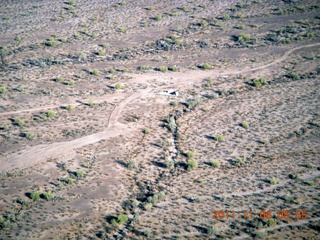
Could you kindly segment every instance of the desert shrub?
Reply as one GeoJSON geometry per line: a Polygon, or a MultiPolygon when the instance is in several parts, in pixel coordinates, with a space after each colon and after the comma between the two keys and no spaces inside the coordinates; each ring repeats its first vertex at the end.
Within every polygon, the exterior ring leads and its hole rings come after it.
{"type": "Polygon", "coordinates": [[[187,154],[187,158],[190,159],[194,158],[195,157],[195,153],[192,151],[188,151],[187,154]]]}
{"type": "Polygon", "coordinates": [[[306,35],[306,36],[308,39],[312,39],[314,37],[314,33],[310,32],[309,31],[306,35]]]}
{"type": "Polygon", "coordinates": [[[26,132],[25,134],[24,132],[24,137],[28,139],[29,140],[30,140],[34,139],[35,135],[34,133],[30,132],[26,132]]]}
{"type": "Polygon", "coordinates": [[[144,71],[148,70],[151,68],[148,66],[142,65],[144,66],[140,66],[139,69],[139,70],[144,71]]]}
{"type": "Polygon", "coordinates": [[[216,160],[212,160],[211,163],[212,167],[217,168],[221,167],[220,166],[220,162],[216,160]]]}
{"type": "Polygon", "coordinates": [[[35,191],[30,194],[30,198],[34,201],[36,201],[40,199],[40,197],[41,193],[39,191],[35,191]]]}
{"type": "Polygon", "coordinates": [[[61,38],[61,42],[66,43],[67,42],[67,38],[61,38]]]}
{"type": "Polygon", "coordinates": [[[69,103],[66,107],[66,111],[67,109],[69,111],[74,109],[74,106],[70,104],[69,103]]]}
{"type": "Polygon", "coordinates": [[[177,45],[181,45],[182,41],[183,40],[177,39],[173,41],[175,42],[174,43],[177,45]]]}
{"type": "Polygon", "coordinates": [[[223,134],[218,134],[214,136],[214,139],[219,142],[220,142],[224,141],[225,137],[223,134]]]}
{"type": "Polygon", "coordinates": [[[159,71],[164,72],[168,71],[168,67],[164,66],[161,66],[159,69],[159,71]]]}
{"type": "Polygon", "coordinates": [[[208,24],[208,22],[204,20],[202,20],[200,24],[202,27],[206,27],[208,24]]]}
{"type": "Polygon", "coordinates": [[[315,185],[315,181],[311,180],[307,182],[308,185],[313,186],[315,185]]]}
{"type": "Polygon", "coordinates": [[[167,122],[167,126],[168,130],[171,130],[169,131],[173,132],[177,126],[175,120],[174,116],[168,116],[167,122]]]}
{"type": "Polygon", "coordinates": [[[75,5],[75,0],[69,0],[68,3],[70,5],[75,5]]]}
{"type": "Polygon", "coordinates": [[[267,225],[270,227],[275,226],[277,222],[276,223],[276,219],[272,218],[271,218],[267,220],[267,225]]]}
{"type": "Polygon", "coordinates": [[[128,220],[128,216],[125,214],[119,214],[117,218],[117,222],[122,225],[123,224],[125,224],[128,220]]]}
{"type": "Polygon", "coordinates": [[[0,87],[0,94],[4,94],[7,93],[7,90],[5,86],[1,86],[3,87],[0,87]]]}
{"type": "Polygon", "coordinates": [[[243,18],[244,16],[244,14],[240,12],[239,13],[238,12],[236,16],[238,17],[236,18],[243,18]]]}
{"type": "Polygon", "coordinates": [[[49,112],[48,110],[46,114],[45,114],[48,118],[53,117],[56,115],[56,112],[55,112],[51,110],[49,110],[49,112]]]}
{"type": "Polygon", "coordinates": [[[273,185],[278,184],[278,180],[274,177],[272,177],[269,182],[271,182],[269,183],[273,185]]]}
{"type": "Polygon", "coordinates": [[[56,79],[55,77],[55,82],[60,82],[64,81],[64,78],[62,77],[57,77],[56,79]]]}
{"type": "Polygon", "coordinates": [[[79,179],[81,179],[85,177],[86,173],[84,170],[80,169],[79,168],[76,172],[76,177],[79,179]]]}
{"type": "Polygon", "coordinates": [[[290,77],[295,80],[301,79],[300,78],[299,74],[298,74],[294,72],[290,74],[290,77]]]}
{"type": "Polygon", "coordinates": [[[150,238],[153,236],[153,231],[150,229],[144,229],[142,232],[145,237],[150,238]]]}
{"type": "Polygon", "coordinates": [[[210,64],[206,63],[205,62],[202,66],[203,69],[208,70],[206,69],[211,69],[212,67],[210,64]]]}
{"type": "Polygon", "coordinates": [[[145,129],[144,130],[145,135],[146,134],[150,134],[151,133],[151,129],[147,128],[145,129]]]}
{"type": "Polygon", "coordinates": [[[87,55],[83,52],[80,52],[77,57],[78,62],[79,61],[83,61],[87,59],[87,55]]]}
{"type": "Polygon", "coordinates": [[[5,125],[1,127],[2,130],[7,131],[9,130],[9,126],[7,125],[5,125]]]}
{"type": "Polygon", "coordinates": [[[248,122],[245,121],[241,123],[241,126],[246,129],[250,128],[249,127],[249,126],[248,122]]]}
{"type": "Polygon", "coordinates": [[[245,164],[245,159],[243,158],[239,158],[241,157],[237,158],[237,161],[235,163],[236,166],[241,166],[245,164]]]}
{"type": "Polygon", "coordinates": [[[127,29],[126,27],[122,27],[118,30],[122,33],[124,33],[128,30],[127,29]]]}
{"type": "Polygon", "coordinates": [[[241,42],[247,42],[251,40],[251,39],[250,35],[244,34],[240,34],[238,37],[238,41],[241,42]]]}
{"type": "Polygon", "coordinates": [[[165,163],[166,168],[170,168],[174,167],[174,161],[172,160],[167,160],[165,163]]]}
{"type": "Polygon", "coordinates": [[[54,198],[54,194],[51,192],[44,192],[43,194],[42,192],[42,197],[46,200],[48,201],[49,200],[53,198],[54,198]]]}
{"type": "Polygon", "coordinates": [[[198,167],[198,162],[195,160],[189,160],[187,164],[187,170],[189,171],[194,169],[198,167]]]}
{"type": "Polygon", "coordinates": [[[117,83],[114,88],[117,90],[123,88],[123,85],[121,83],[117,83]]]}
{"type": "Polygon", "coordinates": [[[72,185],[73,183],[74,185],[74,179],[73,179],[69,177],[67,178],[65,178],[64,181],[65,182],[68,184],[72,185]]]}
{"type": "Polygon", "coordinates": [[[14,117],[16,118],[13,118],[13,124],[21,127],[25,125],[25,122],[18,117],[14,117]]]}
{"type": "Polygon", "coordinates": [[[152,203],[147,203],[145,204],[144,205],[144,209],[148,211],[152,209],[153,206],[152,203]]]}
{"type": "Polygon", "coordinates": [[[63,170],[67,170],[68,166],[66,162],[62,161],[57,163],[57,167],[63,170]]]}
{"type": "Polygon", "coordinates": [[[50,38],[49,39],[47,43],[48,46],[52,47],[56,46],[58,42],[53,38],[52,37],[50,38]]]}
{"type": "Polygon", "coordinates": [[[178,71],[178,67],[176,66],[170,66],[168,69],[168,70],[176,72],[174,71],[178,71]]]}
{"type": "Polygon", "coordinates": [[[88,103],[89,107],[93,107],[94,105],[94,103],[92,99],[90,99],[88,103]]]}
{"type": "Polygon", "coordinates": [[[21,206],[26,206],[28,204],[28,200],[23,198],[18,198],[16,201],[17,203],[23,205],[21,206]]]}
{"type": "Polygon", "coordinates": [[[207,229],[207,234],[210,235],[214,235],[216,232],[216,228],[214,224],[210,225],[207,229]]]}
{"type": "Polygon", "coordinates": [[[285,197],[285,201],[290,202],[288,203],[292,203],[294,200],[294,199],[291,195],[286,195],[285,197]]]}
{"type": "Polygon", "coordinates": [[[98,54],[100,56],[105,56],[106,55],[106,51],[107,50],[103,49],[99,51],[98,54]]]}
{"type": "Polygon", "coordinates": [[[135,168],[136,162],[135,164],[135,159],[130,158],[127,162],[127,167],[128,169],[132,169],[135,168]]]}
{"type": "Polygon", "coordinates": [[[243,29],[242,30],[246,29],[246,26],[243,24],[242,23],[239,27],[239,29],[243,29]]]}
{"type": "Polygon", "coordinates": [[[91,71],[92,76],[93,75],[97,75],[95,76],[99,75],[100,71],[99,73],[99,70],[95,69],[91,71]]]}
{"type": "Polygon", "coordinates": [[[230,19],[230,15],[229,14],[225,14],[223,17],[224,20],[229,20],[230,19]]]}
{"type": "Polygon", "coordinates": [[[162,15],[157,15],[154,19],[158,21],[162,19],[162,15]]]}

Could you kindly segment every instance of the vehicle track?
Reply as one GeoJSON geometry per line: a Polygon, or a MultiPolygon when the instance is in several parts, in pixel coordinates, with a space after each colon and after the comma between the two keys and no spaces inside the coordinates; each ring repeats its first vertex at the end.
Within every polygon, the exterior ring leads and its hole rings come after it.
{"type": "MultiPolygon", "coordinates": [[[[200,79],[211,76],[218,72],[214,71],[207,71],[197,70],[190,73],[189,71],[185,73],[175,73],[175,79],[178,80],[185,78],[189,79],[157,88],[148,88],[131,94],[116,105],[112,111],[108,120],[108,126],[106,130],[70,141],[54,143],[49,145],[38,145],[4,157],[0,158],[1,168],[0,166],[0,171],[9,171],[16,168],[23,168],[40,163],[46,159],[54,157],[65,156],[72,159],[75,155],[74,149],[98,142],[99,141],[122,134],[125,130],[125,126],[121,125],[121,132],[116,126],[120,127],[118,119],[122,111],[129,102],[136,98],[144,96],[145,94],[166,88],[172,88],[189,85],[200,79]]],[[[259,67],[240,71],[230,70],[223,73],[218,73],[217,76],[233,75],[260,70],[271,66],[286,60],[290,54],[297,50],[305,48],[319,46],[319,42],[314,44],[300,46],[287,51],[282,57],[272,62],[259,67]]],[[[11,115],[27,112],[28,110],[18,110],[20,111],[5,113],[1,113],[0,116],[11,115]]],[[[31,111],[36,111],[47,110],[48,106],[42,108],[28,109],[31,111]]],[[[60,106],[49,105],[49,107],[56,108],[60,106]]],[[[150,78],[150,75],[145,75],[144,78],[150,78]]],[[[141,79],[141,74],[135,77],[141,79]]],[[[163,76],[161,75],[157,77],[163,76]]]]}

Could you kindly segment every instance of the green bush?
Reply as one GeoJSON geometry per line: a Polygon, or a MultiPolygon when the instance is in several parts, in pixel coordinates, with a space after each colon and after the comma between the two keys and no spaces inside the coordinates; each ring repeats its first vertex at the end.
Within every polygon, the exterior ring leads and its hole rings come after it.
{"type": "Polygon", "coordinates": [[[7,90],[5,86],[1,87],[0,88],[0,94],[4,94],[7,93],[7,90]]]}
{"type": "Polygon", "coordinates": [[[290,77],[295,80],[301,79],[300,78],[300,77],[296,72],[295,74],[294,72],[290,74],[290,77]]]}
{"type": "Polygon", "coordinates": [[[216,160],[212,160],[211,163],[212,167],[217,168],[221,167],[220,166],[220,162],[216,160]]]}
{"type": "Polygon", "coordinates": [[[247,42],[251,40],[251,39],[250,35],[244,34],[240,34],[238,37],[238,41],[241,42],[247,42]]]}
{"type": "Polygon", "coordinates": [[[211,69],[212,67],[210,64],[206,63],[205,62],[202,66],[202,68],[208,70],[206,69],[211,69]]]}
{"type": "Polygon", "coordinates": [[[66,106],[66,110],[70,111],[74,109],[74,106],[70,104],[69,104],[66,106]]]}
{"type": "Polygon", "coordinates": [[[61,82],[64,81],[64,78],[62,77],[58,77],[54,80],[57,82],[61,82]]]}
{"type": "Polygon", "coordinates": [[[120,83],[117,83],[114,88],[117,90],[120,89],[124,88],[122,87],[124,86],[120,83]]]}
{"type": "Polygon", "coordinates": [[[95,69],[91,71],[91,74],[94,75],[99,75],[99,70],[95,69]]]}
{"type": "Polygon", "coordinates": [[[51,192],[44,192],[43,194],[42,192],[42,197],[46,200],[48,201],[49,200],[53,198],[54,198],[54,194],[51,192]]]}
{"type": "Polygon", "coordinates": [[[122,33],[124,33],[128,30],[127,29],[126,27],[122,27],[118,30],[122,33]]]}
{"type": "Polygon", "coordinates": [[[249,124],[248,123],[244,121],[244,122],[241,123],[241,126],[246,129],[250,128],[249,127],[249,124]]]}
{"type": "Polygon", "coordinates": [[[243,166],[245,163],[245,159],[239,157],[236,162],[235,165],[238,166],[243,166]]]}
{"type": "Polygon", "coordinates": [[[18,117],[14,117],[16,118],[13,118],[13,124],[21,127],[25,125],[25,122],[18,117]]]}
{"type": "Polygon", "coordinates": [[[271,218],[267,220],[267,225],[270,227],[275,226],[277,222],[276,223],[276,219],[272,218],[271,218]]]}
{"type": "Polygon", "coordinates": [[[85,177],[86,173],[84,170],[80,169],[79,168],[76,172],[76,177],[79,179],[81,179],[85,177]]]}
{"type": "Polygon", "coordinates": [[[292,203],[294,200],[294,199],[291,195],[286,195],[285,197],[285,201],[290,202],[288,203],[292,203]]]}
{"type": "Polygon", "coordinates": [[[154,19],[158,21],[162,19],[162,15],[157,15],[154,19]]]}
{"type": "Polygon", "coordinates": [[[204,20],[202,20],[200,24],[202,27],[206,27],[208,24],[208,22],[204,20]]]}
{"type": "Polygon", "coordinates": [[[106,55],[106,51],[104,48],[102,51],[101,49],[98,53],[99,56],[105,56],[106,55]]]}
{"type": "Polygon", "coordinates": [[[94,103],[92,99],[90,99],[88,103],[89,107],[93,107],[94,105],[94,103]]]}
{"type": "Polygon", "coordinates": [[[46,116],[49,118],[54,117],[56,114],[57,113],[51,110],[49,110],[48,112],[47,110],[46,116]]]}
{"type": "Polygon", "coordinates": [[[35,135],[35,134],[31,132],[27,132],[23,134],[25,135],[24,136],[29,140],[30,140],[34,139],[35,135]]]}
{"type": "Polygon", "coordinates": [[[198,162],[195,160],[189,160],[187,164],[187,170],[189,171],[194,169],[198,167],[198,162]]]}
{"type": "Polygon", "coordinates": [[[219,142],[220,142],[224,141],[225,137],[223,134],[218,134],[214,136],[214,139],[219,142]]]}
{"type": "Polygon", "coordinates": [[[164,66],[161,66],[159,69],[159,71],[163,72],[167,72],[168,71],[168,67],[164,66]]]}
{"type": "Polygon", "coordinates": [[[144,71],[151,69],[150,68],[150,67],[143,65],[144,66],[140,66],[139,69],[139,70],[144,71]]]}
{"type": "Polygon", "coordinates": [[[223,17],[224,20],[229,20],[230,19],[230,15],[229,14],[225,14],[223,17]]]}
{"type": "Polygon", "coordinates": [[[69,177],[65,179],[64,178],[64,182],[66,182],[66,183],[71,185],[74,184],[74,179],[73,179],[69,177]]]}
{"type": "Polygon", "coordinates": [[[39,191],[35,191],[30,194],[30,198],[34,201],[36,201],[40,199],[40,197],[41,193],[39,191]]]}
{"type": "Polygon", "coordinates": [[[47,43],[48,46],[52,47],[56,46],[58,42],[53,38],[52,37],[50,38],[49,39],[47,43]]]}
{"type": "Polygon", "coordinates": [[[128,169],[132,169],[135,168],[136,162],[135,164],[135,160],[131,158],[131,160],[130,158],[127,162],[127,167],[128,169]]]}
{"type": "Polygon", "coordinates": [[[274,185],[277,184],[278,184],[278,180],[275,178],[273,176],[270,180],[270,184],[274,185]]]}
{"type": "Polygon", "coordinates": [[[188,151],[187,154],[187,158],[190,159],[195,157],[195,153],[192,151],[188,151]]]}
{"type": "Polygon", "coordinates": [[[170,168],[169,169],[174,167],[174,161],[172,160],[167,160],[165,163],[166,168],[170,168]]]}
{"type": "Polygon", "coordinates": [[[145,135],[146,134],[150,134],[151,133],[151,129],[147,128],[145,129],[144,130],[145,135]]]}
{"type": "Polygon", "coordinates": [[[152,209],[153,206],[152,203],[147,203],[145,204],[144,205],[144,209],[148,211],[152,209]]]}

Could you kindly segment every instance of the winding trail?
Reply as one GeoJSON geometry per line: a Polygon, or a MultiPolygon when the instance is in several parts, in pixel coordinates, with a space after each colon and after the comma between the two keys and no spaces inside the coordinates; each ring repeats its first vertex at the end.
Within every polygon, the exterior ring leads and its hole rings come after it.
{"type": "MultiPolygon", "coordinates": [[[[281,62],[287,59],[290,54],[300,49],[311,47],[320,46],[320,43],[313,44],[296,47],[288,51],[280,58],[272,62],[259,67],[245,70],[227,70],[222,73],[218,73],[217,70],[206,71],[200,70],[195,70],[183,72],[167,73],[165,77],[171,77],[171,80],[175,80],[175,83],[155,88],[147,88],[131,94],[123,99],[112,111],[109,117],[106,130],[90,135],[73,140],[64,142],[59,142],[51,144],[44,144],[28,148],[16,153],[11,154],[0,158],[0,171],[9,171],[15,169],[25,168],[32,165],[38,164],[50,158],[55,158],[62,157],[72,159],[76,154],[74,150],[75,149],[103,140],[120,135],[127,131],[130,131],[126,125],[117,123],[122,111],[129,102],[146,94],[164,89],[188,86],[198,80],[214,75],[215,77],[229,75],[235,75],[264,69],[281,62]]],[[[0,113],[0,116],[14,115],[20,113],[38,111],[61,107],[59,106],[50,105],[45,107],[15,111],[15,112],[0,113]]],[[[154,75],[148,74],[149,75],[130,74],[133,76],[133,80],[138,80],[142,81],[149,80],[152,76],[159,80],[165,75],[159,74],[154,75]]],[[[101,99],[101,101],[108,99],[113,96],[108,95],[101,99]]]]}

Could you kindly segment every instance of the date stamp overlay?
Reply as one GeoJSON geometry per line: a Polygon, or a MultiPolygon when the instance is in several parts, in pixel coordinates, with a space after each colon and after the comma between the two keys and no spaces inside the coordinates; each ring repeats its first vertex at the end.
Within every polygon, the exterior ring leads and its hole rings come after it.
{"type": "Polygon", "coordinates": [[[263,219],[270,219],[272,218],[282,220],[286,220],[290,218],[290,217],[297,220],[304,220],[308,219],[308,217],[307,210],[301,209],[294,210],[282,209],[284,210],[279,210],[275,212],[273,212],[270,210],[262,210],[259,212],[254,212],[251,210],[236,211],[232,210],[213,210],[213,214],[212,219],[252,219],[256,218],[263,219]]]}

